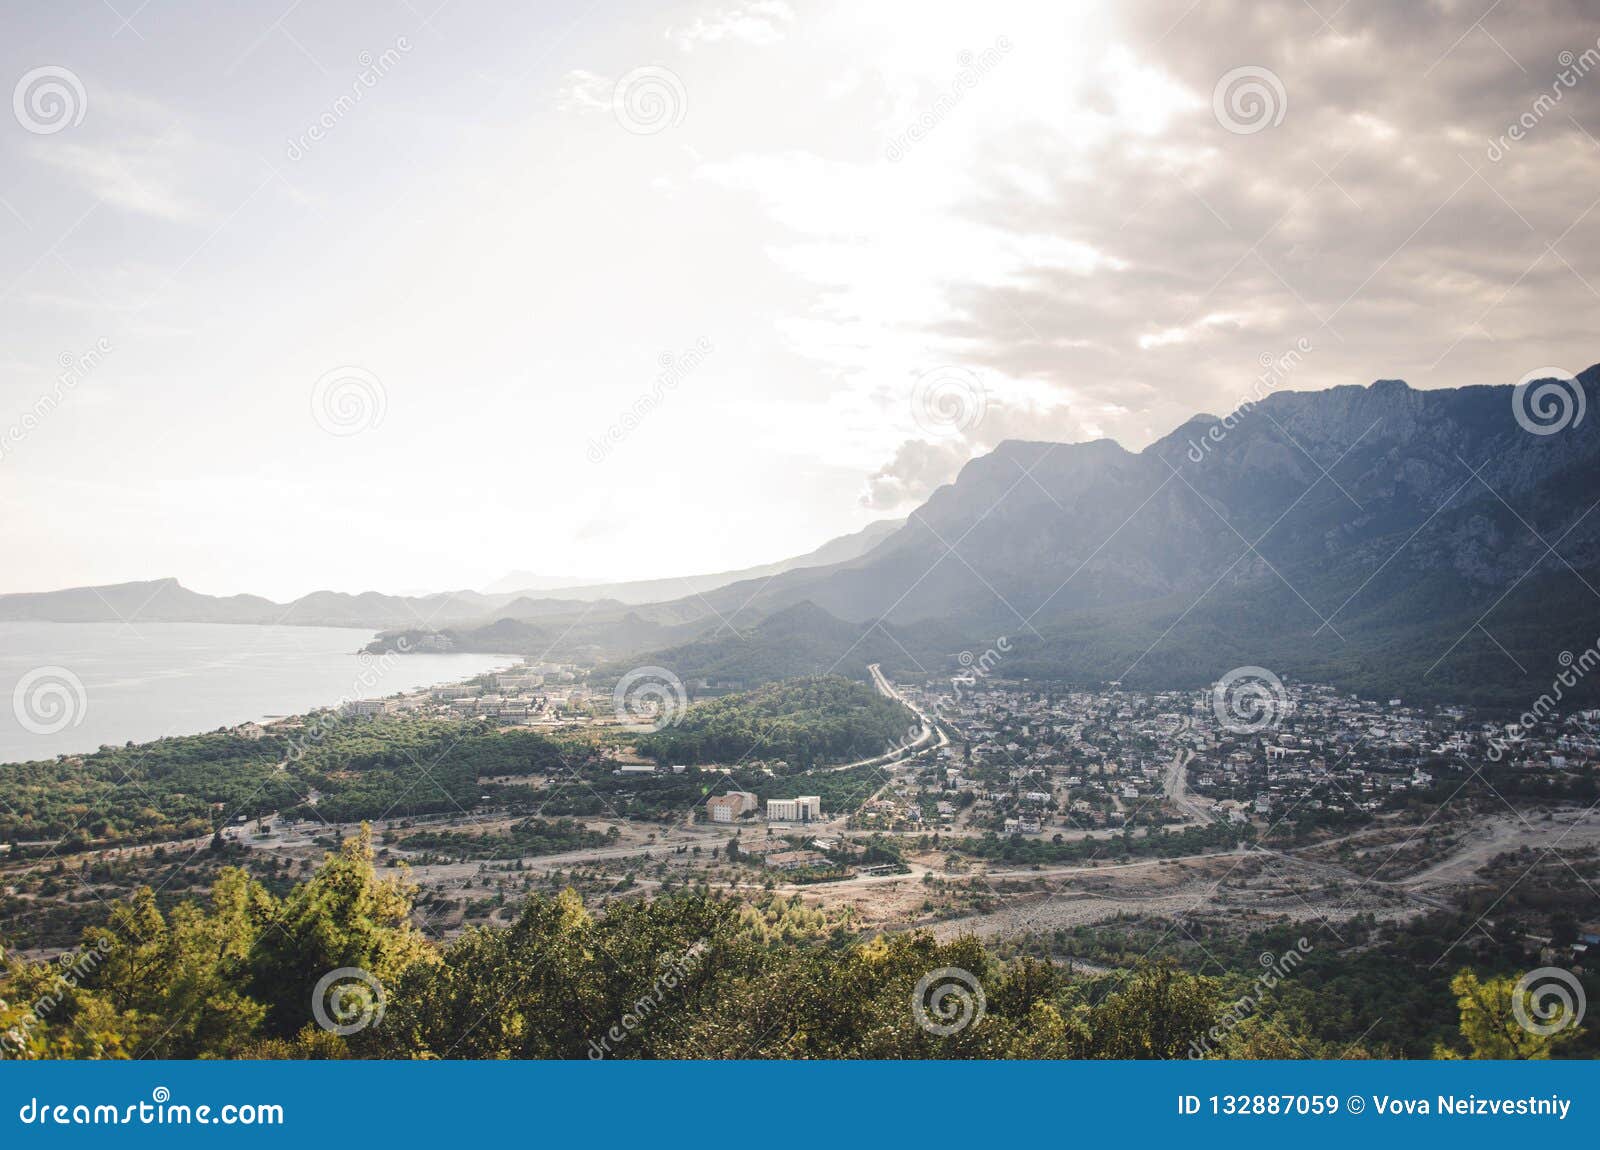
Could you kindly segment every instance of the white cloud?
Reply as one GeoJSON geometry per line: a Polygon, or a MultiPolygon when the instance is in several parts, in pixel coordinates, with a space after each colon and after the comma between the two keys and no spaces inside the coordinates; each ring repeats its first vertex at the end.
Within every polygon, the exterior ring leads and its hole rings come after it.
{"type": "Polygon", "coordinates": [[[722,9],[696,19],[686,27],[670,30],[668,37],[685,51],[691,51],[695,45],[735,41],[757,46],[770,46],[783,41],[788,26],[796,18],[793,9],[781,0],[756,0],[743,5],[722,9]]]}
{"type": "Polygon", "coordinates": [[[196,140],[183,129],[174,127],[149,134],[132,125],[96,142],[82,143],[57,138],[41,141],[35,151],[42,161],[66,174],[96,199],[119,209],[172,221],[191,221],[203,214],[202,206],[185,190],[192,186],[192,171],[204,161],[196,140]]]}
{"type": "Polygon", "coordinates": [[[615,81],[583,69],[567,72],[557,93],[556,106],[559,111],[584,110],[611,110],[615,81]]]}

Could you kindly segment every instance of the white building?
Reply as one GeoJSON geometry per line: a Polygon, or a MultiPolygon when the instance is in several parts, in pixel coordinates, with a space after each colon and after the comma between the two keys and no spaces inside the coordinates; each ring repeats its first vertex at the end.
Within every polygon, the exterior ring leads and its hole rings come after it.
{"type": "Polygon", "coordinates": [[[820,796],[800,796],[792,799],[768,799],[767,804],[767,821],[820,821],[821,817],[820,796]]]}

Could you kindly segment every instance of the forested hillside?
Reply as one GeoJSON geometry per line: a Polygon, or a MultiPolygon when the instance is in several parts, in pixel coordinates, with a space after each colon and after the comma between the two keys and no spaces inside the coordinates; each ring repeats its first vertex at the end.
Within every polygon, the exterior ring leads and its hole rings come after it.
{"type": "MultiPolygon", "coordinates": [[[[28,963],[8,958],[0,982],[0,1056],[15,1058],[1020,1058],[1357,1057],[1404,1053],[1354,1037],[1329,1042],[1301,999],[1286,1011],[1269,995],[1240,1018],[1241,993],[1261,994],[1254,974],[1213,977],[1143,962],[1115,976],[1084,979],[1051,962],[1025,957],[1004,961],[971,937],[940,944],[921,932],[864,939],[823,925],[777,896],[746,908],[701,889],[649,902],[617,901],[596,915],[569,892],[531,898],[510,927],[473,929],[450,943],[434,943],[411,923],[411,891],[375,875],[366,834],[346,842],[310,879],[277,898],[239,870],[224,870],[206,905],[186,903],[163,915],[146,888],[117,904],[64,960],[28,963]]],[[[1543,1037],[1511,1024],[1510,981],[1462,972],[1451,985],[1463,1008],[1461,1030],[1431,1054],[1547,1058],[1582,1032],[1543,1037]]]]}
{"type": "Polygon", "coordinates": [[[498,730],[484,724],[401,718],[347,719],[323,712],[254,740],[227,731],[179,737],[43,761],[8,765],[0,773],[0,843],[61,843],[60,849],[210,834],[222,819],[250,818],[272,813],[302,814],[314,795],[321,820],[336,822],[465,810],[479,801],[481,777],[530,774],[580,766],[592,758],[592,747],[523,730],[498,730]]]}
{"type": "Polygon", "coordinates": [[[869,686],[836,676],[818,676],[773,683],[745,693],[700,702],[690,707],[676,724],[640,740],[639,751],[663,763],[734,763],[758,753],[765,760],[784,760],[792,767],[806,768],[870,757],[884,752],[916,725],[915,715],[900,703],[884,697],[869,686]]]}

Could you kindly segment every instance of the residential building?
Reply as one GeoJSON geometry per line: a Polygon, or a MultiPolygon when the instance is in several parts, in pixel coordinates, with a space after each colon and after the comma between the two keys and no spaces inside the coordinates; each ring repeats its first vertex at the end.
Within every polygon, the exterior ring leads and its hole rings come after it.
{"type": "Polygon", "coordinates": [[[756,795],[750,792],[733,791],[707,800],[706,806],[710,820],[715,823],[732,823],[746,813],[758,809],[759,801],[756,795]]]}

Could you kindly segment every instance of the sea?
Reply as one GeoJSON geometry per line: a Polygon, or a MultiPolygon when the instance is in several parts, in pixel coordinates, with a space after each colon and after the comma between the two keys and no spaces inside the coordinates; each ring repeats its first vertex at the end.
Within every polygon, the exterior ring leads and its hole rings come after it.
{"type": "Polygon", "coordinates": [[[331,706],[348,699],[375,698],[463,679],[516,664],[515,656],[482,654],[415,654],[378,656],[360,653],[376,633],[368,629],[192,623],[78,623],[0,622],[0,764],[30,761],[95,750],[102,745],[149,741],[170,735],[189,734],[331,706]]]}

